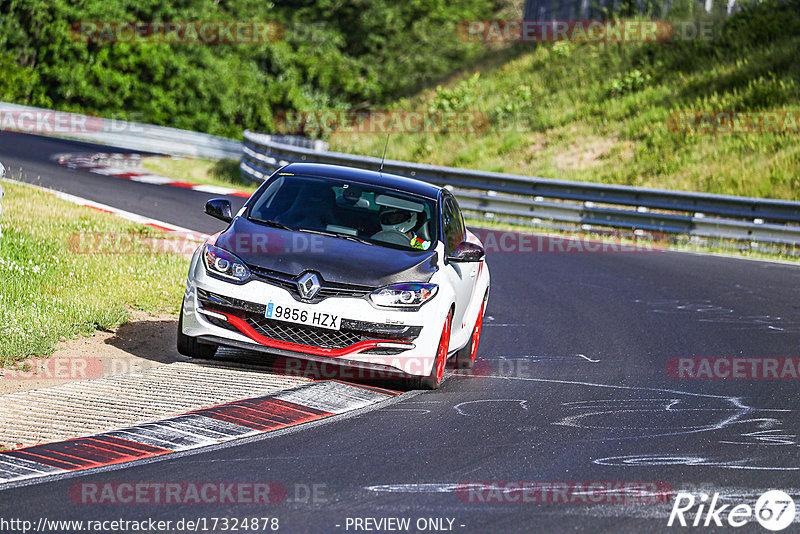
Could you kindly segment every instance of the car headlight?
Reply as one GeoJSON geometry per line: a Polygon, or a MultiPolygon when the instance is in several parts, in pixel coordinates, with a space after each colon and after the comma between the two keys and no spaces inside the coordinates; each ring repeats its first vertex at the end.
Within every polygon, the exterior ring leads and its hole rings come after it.
{"type": "Polygon", "coordinates": [[[417,308],[435,296],[438,290],[438,286],[434,284],[420,283],[405,283],[403,284],[396,284],[384,287],[377,290],[370,295],[372,302],[376,305],[381,307],[402,308],[417,308]]]}
{"type": "Polygon", "coordinates": [[[237,282],[246,282],[250,277],[250,271],[243,261],[233,254],[219,247],[213,245],[207,244],[203,252],[204,262],[206,269],[210,274],[222,277],[237,282]]]}

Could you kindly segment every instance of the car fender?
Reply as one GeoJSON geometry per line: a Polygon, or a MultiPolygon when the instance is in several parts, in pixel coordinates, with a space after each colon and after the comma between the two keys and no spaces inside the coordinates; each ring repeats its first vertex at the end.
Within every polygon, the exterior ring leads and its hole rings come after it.
{"type": "MultiPolygon", "coordinates": [[[[484,301],[488,299],[490,288],[490,276],[488,266],[484,260],[482,269],[476,282],[476,287],[473,294],[473,298],[467,313],[467,323],[470,336],[478,319],[484,301]]],[[[468,340],[472,338],[469,336],[468,340]]]]}
{"type": "MultiPolygon", "coordinates": [[[[457,295],[456,289],[442,267],[444,255],[443,245],[440,243],[441,250],[439,256],[440,267],[431,279],[431,283],[437,284],[439,287],[438,293],[431,305],[435,304],[433,317],[430,312],[425,314],[425,324],[433,324],[437,325],[437,331],[441,332],[444,326],[444,320],[450,311],[455,306],[457,295]]],[[[450,344],[448,352],[452,352],[456,348],[453,344],[457,339],[458,332],[451,327],[450,344]]],[[[429,305],[425,305],[421,310],[425,309],[429,305]]]]}

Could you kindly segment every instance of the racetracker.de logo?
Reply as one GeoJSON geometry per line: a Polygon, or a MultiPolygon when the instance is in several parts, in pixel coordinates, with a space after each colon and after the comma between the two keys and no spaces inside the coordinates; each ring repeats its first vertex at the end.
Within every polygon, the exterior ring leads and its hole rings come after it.
{"type": "Polygon", "coordinates": [[[105,366],[101,359],[90,357],[78,357],[55,356],[48,358],[31,358],[25,361],[20,368],[0,370],[0,378],[12,380],[48,380],[79,380],[99,378],[104,375],[105,366]]]}
{"type": "Polygon", "coordinates": [[[0,109],[0,130],[27,133],[54,134],[78,134],[104,132],[121,132],[131,128],[125,123],[111,119],[106,119],[73,113],[45,110],[18,110],[0,109]]]}
{"type": "Polygon", "coordinates": [[[277,357],[271,367],[274,372],[292,377],[299,377],[320,380],[351,380],[372,381],[393,380],[405,377],[404,373],[415,375],[423,375],[428,373],[434,363],[434,357],[407,357],[400,355],[385,355],[371,354],[366,364],[362,366],[353,366],[341,365],[335,361],[318,361],[287,357],[277,357]]]}
{"type": "Polygon", "coordinates": [[[614,236],[606,237],[594,237],[583,235],[563,235],[531,234],[509,231],[502,231],[477,229],[472,231],[480,239],[487,253],[627,253],[662,252],[666,248],[648,240],[632,240],[614,236]]]}
{"type": "Polygon", "coordinates": [[[288,134],[318,135],[325,133],[361,134],[374,133],[433,133],[472,134],[488,131],[491,122],[487,113],[480,111],[435,111],[421,110],[417,111],[383,110],[356,111],[338,110],[317,110],[315,111],[294,111],[278,113],[274,118],[275,127],[278,132],[288,134]]]}
{"type": "MultiPolygon", "coordinates": [[[[105,255],[145,255],[170,253],[190,256],[209,236],[205,234],[186,232],[169,232],[165,237],[151,237],[132,232],[74,232],[67,240],[68,249],[74,254],[105,255]]],[[[227,249],[235,254],[288,254],[295,253],[324,254],[326,250],[323,236],[313,235],[294,235],[290,237],[266,232],[242,232],[236,234],[226,245],[227,249]]]]}
{"type": "Polygon", "coordinates": [[[184,255],[191,255],[207,236],[203,234],[197,234],[181,232],[170,233],[167,237],[146,237],[140,234],[131,232],[74,232],[67,240],[68,249],[74,254],[89,255],[142,255],[170,253],[184,255]]]}
{"type": "MultiPolygon", "coordinates": [[[[392,381],[408,377],[405,373],[415,374],[426,373],[434,363],[433,357],[409,357],[382,355],[371,355],[367,366],[352,366],[342,365],[335,361],[318,361],[299,358],[283,357],[277,357],[270,366],[271,371],[281,375],[318,380],[354,380],[370,382],[392,381]]],[[[492,363],[478,356],[471,369],[460,369],[451,377],[454,379],[480,378],[492,374],[492,363]]]]}
{"type": "Polygon", "coordinates": [[[800,357],[681,357],[670,359],[667,364],[667,373],[669,377],[677,379],[743,379],[748,380],[769,379],[800,379],[800,357]]]}
{"type": "Polygon", "coordinates": [[[273,43],[284,39],[285,29],[281,23],[273,21],[94,21],[80,21],[72,23],[70,30],[70,38],[77,42],[98,44],[119,43],[139,44],[144,43],[169,43],[229,44],[242,43],[248,44],[273,43]]]}
{"type": "Polygon", "coordinates": [[[674,492],[671,485],[663,481],[645,482],[623,481],[564,481],[558,482],[546,481],[478,481],[461,483],[456,489],[456,495],[461,502],[481,504],[500,504],[504,503],[523,504],[554,504],[561,503],[574,504],[578,503],[589,504],[653,504],[669,502],[674,492]]]}
{"type": "Polygon", "coordinates": [[[675,111],[670,114],[667,120],[668,129],[674,133],[686,134],[800,134],[800,111],[775,110],[773,111],[675,111]]]}
{"type": "Polygon", "coordinates": [[[287,496],[286,486],[278,482],[80,482],[72,485],[69,489],[70,500],[76,504],[132,504],[155,505],[209,504],[231,504],[236,505],[275,504],[283,502],[287,496]]]}
{"type": "Polygon", "coordinates": [[[670,22],[659,20],[547,20],[543,21],[523,20],[466,20],[459,23],[457,30],[458,37],[463,41],[485,43],[518,42],[529,42],[534,43],[567,41],[583,43],[618,42],[660,42],[669,41],[676,32],[670,22]]]}

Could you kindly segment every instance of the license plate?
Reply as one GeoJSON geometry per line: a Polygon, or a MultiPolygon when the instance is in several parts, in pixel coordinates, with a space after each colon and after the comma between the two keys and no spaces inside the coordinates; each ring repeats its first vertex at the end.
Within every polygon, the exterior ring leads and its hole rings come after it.
{"type": "Polygon", "coordinates": [[[322,312],[300,306],[288,305],[275,302],[268,302],[266,306],[265,318],[298,324],[334,330],[340,330],[341,324],[341,316],[322,312]]]}

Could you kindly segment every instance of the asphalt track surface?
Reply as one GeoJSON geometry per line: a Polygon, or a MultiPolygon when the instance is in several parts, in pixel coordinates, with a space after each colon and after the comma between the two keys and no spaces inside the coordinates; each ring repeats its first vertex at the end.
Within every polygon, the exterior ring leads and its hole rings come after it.
{"type": "MultiPolygon", "coordinates": [[[[355,532],[353,518],[411,518],[412,529],[419,518],[450,518],[454,532],[671,532],[691,529],[666,526],[671,504],[583,502],[479,502],[482,496],[454,491],[461,484],[479,481],[578,482],[582,481],[663,482],[678,491],[718,493],[725,503],[751,503],[768,488],[788,491],[800,505],[800,451],[797,380],[678,380],[668,375],[668,361],[678,357],[800,357],[800,268],[782,264],[672,252],[538,253],[489,253],[492,286],[476,372],[470,376],[451,375],[439,391],[405,395],[382,408],[285,433],[157,461],[0,490],[0,518],[113,520],[278,517],[283,532],[355,532]],[[278,482],[288,489],[288,498],[277,504],[94,505],[73,503],[67,492],[77,482],[278,482]],[[312,485],[318,490],[316,498],[304,499],[312,485]]],[[[22,179],[199,231],[217,231],[220,226],[201,212],[208,194],[73,171],[56,165],[50,157],[55,153],[115,150],[32,136],[0,133],[0,158],[14,175],[22,168],[22,179]]],[[[736,532],[767,532],[753,521],[736,532]]],[[[799,531],[797,521],[785,531],[799,531]]]]}

